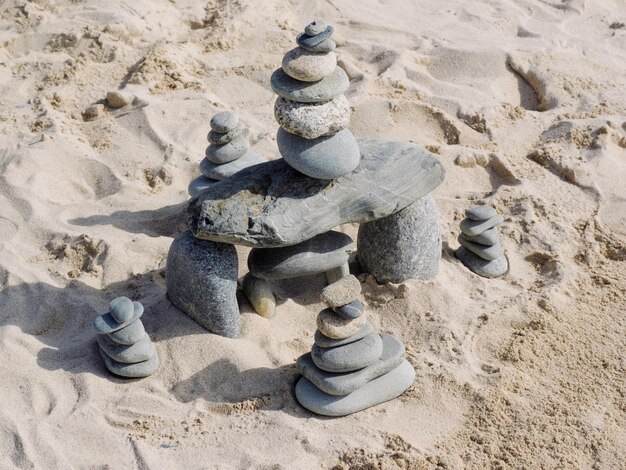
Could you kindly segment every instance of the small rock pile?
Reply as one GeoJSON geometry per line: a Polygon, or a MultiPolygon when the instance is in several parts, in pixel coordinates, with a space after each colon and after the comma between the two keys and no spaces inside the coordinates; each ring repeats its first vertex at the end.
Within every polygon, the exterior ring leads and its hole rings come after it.
{"type": "Polygon", "coordinates": [[[211,129],[207,138],[210,144],[206,149],[205,157],[200,164],[200,170],[203,175],[193,180],[188,187],[188,191],[192,199],[196,197],[215,182],[220,181],[249,166],[263,162],[263,158],[251,151],[248,139],[248,129],[235,113],[228,111],[222,111],[213,116],[210,122],[211,129]]]}
{"type": "Polygon", "coordinates": [[[457,239],[461,245],[454,254],[470,270],[483,277],[492,278],[504,275],[508,270],[508,261],[502,248],[496,227],[504,221],[503,217],[497,213],[495,209],[489,206],[476,206],[465,211],[466,218],[460,224],[461,233],[457,239]]]}
{"type": "Polygon", "coordinates": [[[314,413],[330,416],[344,416],[379,404],[401,395],[414,381],[415,371],[405,358],[405,352],[403,344],[391,335],[375,333],[372,325],[368,322],[363,304],[359,299],[361,288],[359,281],[351,274],[324,288],[321,299],[329,308],[320,312],[317,318],[317,329],[314,339],[315,343],[311,351],[298,359],[297,368],[303,377],[296,383],[295,394],[300,404],[314,413]]]}
{"type": "Polygon", "coordinates": [[[135,378],[146,377],[154,373],[160,364],[157,351],[146,332],[140,319],[144,309],[141,303],[132,301],[126,297],[118,297],[110,302],[109,311],[97,317],[94,322],[95,329],[99,334],[97,340],[99,347],[100,354],[108,370],[114,374],[125,377],[135,378]]]}
{"type": "Polygon", "coordinates": [[[356,140],[348,128],[351,111],[348,101],[343,93],[348,89],[349,81],[343,69],[337,66],[337,59],[334,51],[336,44],[331,38],[334,29],[319,19],[307,25],[296,41],[298,45],[283,57],[282,67],[272,74],[271,85],[274,92],[279,96],[275,102],[274,115],[280,126],[277,136],[277,143],[281,156],[291,167],[308,176],[319,179],[334,179],[352,172],[360,163],[360,152],[356,140]]]}

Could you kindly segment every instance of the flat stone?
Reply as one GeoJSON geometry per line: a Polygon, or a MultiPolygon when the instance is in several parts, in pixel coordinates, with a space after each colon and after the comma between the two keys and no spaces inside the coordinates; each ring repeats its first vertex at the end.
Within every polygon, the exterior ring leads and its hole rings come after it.
{"type": "Polygon", "coordinates": [[[274,108],[274,116],[279,125],[288,132],[309,139],[314,139],[320,137],[334,134],[348,127],[350,121],[351,111],[347,98],[343,94],[325,103],[298,103],[278,96],[274,108]]]}
{"type": "Polygon", "coordinates": [[[239,123],[239,119],[237,115],[231,111],[223,111],[214,115],[210,121],[210,125],[213,130],[220,133],[226,133],[231,130],[235,128],[239,123]]]}
{"type": "Polygon", "coordinates": [[[121,323],[116,321],[110,313],[106,313],[99,316],[94,320],[94,327],[99,334],[108,334],[124,328],[140,318],[144,311],[144,308],[142,304],[138,302],[133,302],[134,309],[133,316],[126,321],[121,323]]]}
{"type": "Polygon", "coordinates": [[[474,220],[487,220],[497,215],[497,211],[491,206],[481,205],[483,206],[476,206],[465,210],[465,214],[467,218],[474,220]]]}
{"type": "Polygon", "coordinates": [[[501,242],[500,241],[499,235],[496,227],[487,230],[476,236],[471,236],[461,233],[460,236],[466,240],[476,243],[489,246],[494,245],[501,242]]]}
{"type": "Polygon", "coordinates": [[[316,82],[332,74],[337,65],[337,59],[334,52],[312,52],[303,48],[296,47],[284,55],[281,66],[284,72],[291,77],[297,80],[308,82],[316,82]]]}
{"type": "Polygon", "coordinates": [[[405,352],[403,344],[392,336],[387,334],[379,334],[382,341],[382,353],[378,359],[368,366],[357,371],[346,373],[334,373],[321,370],[314,363],[310,353],[305,354],[297,360],[296,365],[299,372],[321,390],[332,395],[346,395],[362,387],[372,380],[391,371],[402,363],[405,356],[405,352]]]}
{"type": "Polygon", "coordinates": [[[471,236],[475,236],[480,234],[487,230],[492,228],[504,222],[502,215],[497,215],[487,220],[474,220],[467,218],[460,223],[460,227],[461,231],[467,235],[471,236]]]}
{"type": "Polygon", "coordinates": [[[400,365],[391,371],[367,383],[360,388],[347,395],[342,396],[327,394],[319,389],[304,376],[296,383],[295,394],[298,401],[303,407],[319,415],[332,416],[345,416],[383,403],[399,396],[411,386],[415,378],[415,370],[405,359],[400,365]]]}
{"type": "Polygon", "coordinates": [[[318,314],[316,323],[319,330],[324,336],[333,339],[342,339],[350,337],[359,332],[361,328],[367,321],[367,312],[355,319],[345,319],[334,312],[330,309],[324,309],[318,314]]]}
{"type": "Polygon", "coordinates": [[[331,26],[327,26],[327,28],[322,32],[312,36],[307,34],[305,29],[305,34],[299,36],[298,38],[302,43],[308,47],[313,47],[318,44],[331,37],[335,29],[331,26]]]}
{"type": "Polygon", "coordinates": [[[127,345],[131,345],[139,341],[146,333],[143,324],[141,320],[137,320],[129,325],[121,329],[114,332],[108,334],[108,337],[113,341],[117,343],[127,345]]]}
{"type": "Polygon", "coordinates": [[[311,47],[306,45],[302,43],[301,39],[305,35],[299,35],[296,41],[297,45],[302,48],[312,52],[331,52],[336,49],[336,45],[335,41],[331,39],[327,39],[320,43],[316,45],[311,47]]]}
{"type": "Polygon", "coordinates": [[[361,292],[361,285],[358,279],[354,275],[350,275],[332,284],[329,285],[322,290],[320,298],[327,306],[332,308],[337,307],[341,307],[350,303],[358,299],[361,292]]]}
{"type": "Polygon", "coordinates": [[[467,249],[483,259],[491,261],[501,257],[504,253],[500,243],[495,244],[490,246],[480,244],[465,240],[463,237],[459,236],[458,239],[459,243],[467,249]]]}
{"type": "Polygon", "coordinates": [[[244,294],[254,309],[256,313],[265,318],[271,318],[275,315],[276,309],[276,301],[270,285],[268,284],[266,280],[258,278],[249,273],[244,276],[242,288],[244,294]]]}
{"type": "Polygon", "coordinates": [[[267,162],[247,168],[207,189],[189,205],[190,226],[195,236],[204,239],[264,248],[293,245],[347,223],[362,223],[388,216],[410,205],[430,192],[443,181],[445,172],[437,157],[415,145],[360,139],[361,163],[353,172],[331,182],[308,177],[294,170],[282,159],[267,162]]]}
{"type": "Polygon", "coordinates": [[[234,161],[244,155],[249,149],[249,142],[245,136],[241,136],[224,145],[217,145],[211,144],[206,148],[205,157],[212,162],[218,164],[223,164],[234,161]]]}
{"type": "Polygon", "coordinates": [[[188,230],[176,238],[170,248],[167,261],[166,272],[167,293],[171,303],[209,331],[227,337],[238,337],[240,333],[240,316],[236,296],[238,268],[237,253],[233,245],[196,239],[188,230]]]}
{"type": "Polygon", "coordinates": [[[355,371],[371,365],[381,356],[383,348],[381,339],[378,334],[372,333],[359,340],[337,348],[324,348],[314,345],[311,352],[311,356],[316,366],[320,369],[327,372],[343,373],[355,371]]]}
{"type": "Polygon", "coordinates": [[[305,33],[309,36],[315,36],[320,34],[326,31],[328,25],[322,20],[317,19],[309,23],[305,28],[305,33]]]}
{"type": "Polygon", "coordinates": [[[462,246],[455,251],[455,256],[469,269],[473,272],[483,277],[490,278],[499,277],[507,273],[509,267],[507,258],[504,255],[497,259],[491,261],[485,260],[476,255],[462,246]]]}
{"type": "Polygon", "coordinates": [[[199,177],[192,180],[188,187],[188,192],[191,198],[194,199],[201,195],[204,191],[217,182],[217,180],[213,180],[208,178],[204,176],[199,177]]]}
{"type": "Polygon", "coordinates": [[[278,69],[273,72],[270,81],[272,89],[275,93],[289,100],[306,103],[315,103],[328,101],[345,92],[349,86],[349,80],[346,74],[342,68],[336,67],[332,73],[319,81],[315,82],[304,82],[293,78],[286,74],[282,68],[278,69]]]}
{"type": "Polygon", "coordinates": [[[364,307],[363,303],[359,300],[355,300],[343,306],[332,308],[334,312],[344,318],[349,319],[354,319],[360,317],[364,311],[364,307]]]}
{"type": "Polygon", "coordinates": [[[120,108],[127,105],[133,101],[133,96],[128,93],[120,91],[108,91],[106,97],[107,105],[112,108],[120,108]]]}
{"type": "Polygon", "coordinates": [[[240,123],[232,129],[225,133],[222,133],[212,130],[208,133],[207,138],[208,142],[212,144],[223,145],[231,142],[237,138],[241,136],[248,136],[248,129],[241,123],[240,123]]]}
{"type": "Polygon", "coordinates": [[[342,266],[328,270],[325,274],[325,277],[328,285],[336,282],[341,279],[350,275],[350,270],[349,265],[346,261],[342,266]]]}
{"type": "Polygon", "coordinates": [[[265,159],[252,151],[249,151],[241,157],[233,161],[223,164],[216,164],[205,158],[200,162],[200,169],[204,176],[213,180],[222,180],[230,177],[243,169],[266,161],[265,159]]]}
{"type": "Polygon", "coordinates": [[[354,242],[347,234],[335,231],[329,231],[298,244],[279,248],[255,248],[251,250],[248,259],[248,268],[254,276],[266,279],[282,279],[303,276],[323,272],[347,263],[349,255],[354,251],[354,242]]]}
{"type": "Polygon", "coordinates": [[[131,378],[143,378],[152,375],[159,368],[159,361],[158,354],[155,352],[154,356],[147,360],[142,362],[131,364],[117,362],[106,354],[103,350],[99,348],[100,354],[108,370],[114,374],[119,376],[131,378]]]}
{"type": "Polygon", "coordinates": [[[126,363],[134,363],[146,361],[156,354],[156,351],[148,335],[144,333],[144,336],[137,342],[131,345],[123,345],[115,342],[106,335],[100,335],[97,337],[97,341],[101,349],[110,357],[117,362],[126,363]]]}
{"type": "Polygon", "coordinates": [[[357,257],[362,270],[372,274],[378,282],[401,283],[409,279],[427,280],[432,278],[437,274],[442,247],[440,227],[435,203],[431,195],[427,195],[408,207],[390,216],[359,225],[357,257]]]}
{"type": "Polygon", "coordinates": [[[116,322],[121,323],[125,323],[133,317],[134,313],[134,305],[132,300],[126,297],[122,296],[123,297],[118,297],[112,300],[109,305],[109,312],[116,322]]]}
{"type": "Polygon", "coordinates": [[[369,322],[364,322],[359,328],[356,333],[346,338],[340,339],[335,339],[325,336],[320,330],[316,330],[314,337],[315,344],[323,348],[332,348],[348,344],[356,341],[375,331],[373,327],[369,322]]]}

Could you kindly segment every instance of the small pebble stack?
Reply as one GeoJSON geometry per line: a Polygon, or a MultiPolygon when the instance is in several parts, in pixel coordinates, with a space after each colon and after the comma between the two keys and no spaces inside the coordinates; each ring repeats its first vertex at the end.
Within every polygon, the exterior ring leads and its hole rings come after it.
{"type": "Polygon", "coordinates": [[[277,145],[284,160],[295,169],[308,176],[319,179],[334,179],[351,172],[360,164],[360,152],[355,138],[347,128],[351,112],[349,104],[343,93],[348,89],[349,81],[345,72],[338,65],[334,51],[336,44],[331,38],[334,29],[319,19],[307,25],[303,33],[299,34],[296,41],[298,45],[284,56],[281,67],[272,74],[271,87],[278,96],[274,109],[275,117],[280,126],[277,136],[277,145]]]}
{"type": "Polygon", "coordinates": [[[188,191],[192,199],[196,197],[215,182],[222,180],[247,167],[263,162],[263,158],[251,151],[247,136],[248,130],[235,113],[228,111],[223,111],[214,115],[210,122],[211,129],[207,138],[210,144],[206,149],[205,157],[200,164],[201,176],[193,180],[188,187],[188,191]]]}
{"type": "Polygon", "coordinates": [[[372,325],[368,322],[363,304],[359,299],[361,287],[357,278],[351,274],[328,286],[322,292],[321,299],[329,307],[319,313],[317,320],[318,329],[314,338],[315,343],[311,351],[298,359],[297,367],[302,376],[295,388],[296,397],[300,404],[314,413],[330,416],[344,416],[379,404],[401,395],[414,382],[415,370],[405,359],[405,352],[403,344],[391,335],[375,333],[372,325]]]}
{"type": "Polygon", "coordinates": [[[483,277],[492,278],[504,275],[508,270],[508,261],[502,248],[496,227],[504,221],[503,217],[497,213],[495,209],[489,206],[476,206],[465,211],[466,218],[460,224],[461,233],[458,238],[461,247],[455,252],[455,256],[470,270],[483,277]]]}
{"type": "Polygon", "coordinates": [[[159,358],[156,350],[145,330],[140,319],[144,309],[141,303],[132,301],[126,297],[118,297],[109,303],[109,311],[97,317],[93,323],[99,335],[97,339],[101,356],[108,370],[114,374],[125,377],[134,378],[146,377],[154,373],[159,365],[159,358]]]}

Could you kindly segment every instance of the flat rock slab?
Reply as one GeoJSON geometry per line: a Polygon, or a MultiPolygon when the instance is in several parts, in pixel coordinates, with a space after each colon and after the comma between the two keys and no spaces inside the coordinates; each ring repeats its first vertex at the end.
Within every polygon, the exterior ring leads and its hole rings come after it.
{"type": "Polygon", "coordinates": [[[345,223],[362,223],[385,217],[401,210],[428,194],[443,181],[445,172],[437,157],[424,149],[409,144],[371,140],[358,140],[362,161],[354,171],[335,180],[321,180],[305,176],[291,167],[284,160],[276,160],[248,167],[229,178],[208,187],[189,205],[190,227],[196,237],[208,240],[265,248],[293,245],[345,223]]]}
{"type": "Polygon", "coordinates": [[[100,348],[99,349],[100,354],[108,370],[116,375],[129,378],[142,378],[153,374],[158,368],[160,363],[159,361],[158,354],[155,353],[151,358],[145,361],[131,364],[127,363],[123,363],[116,361],[110,357],[100,348]]]}
{"type": "Polygon", "coordinates": [[[296,385],[295,390],[296,399],[305,408],[319,415],[332,416],[345,416],[388,401],[399,396],[411,386],[415,378],[415,370],[405,359],[400,365],[391,371],[371,381],[349,394],[343,396],[331,395],[319,389],[305,377],[301,378],[296,385]]]}
{"type": "Polygon", "coordinates": [[[508,260],[505,255],[502,256],[494,260],[486,260],[481,258],[462,246],[456,250],[455,255],[465,266],[473,272],[483,277],[490,278],[494,278],[499,277],[507,273],[509,268],[508,260]]]}
{"type": "Polygon", "coordinates": [[[100,335],[97,337],[97,341],[100,347],[106,354],[117,362],[126,363],[135,363],[145,361],[152,357],[156,352],[155,348],[147,334],[145,334],[137,343],[130,345],[124,345],[116,343],[106,335],[100,335]]]}
{"type": "Polygon", "coordinates": [[[351,343],[361,339],[374,331],[373,326],[368,322],[361,325],[356,333],[346,338],[340,339],[335,339],[325,336],[320,330],[316,330],[314,337],[315,344],[323,348],[333,348],[351,343]]]}
{"type": "Polygon", "coordinates": [[[382,353],[382,341],[379,335],[372,333],[359,340],[340,347],[330,348],[324,348],[314,345],[311,352],[311,356],[316,366],[322,370],[329,372],[335,372],[342,373],[355,371],[371,365],[378,360],[382,353]]]}
{"type": "Polygon", "coordinates": [[[121,329],[114,332],[108,334],[108,337],[115,342],[119,344],[128,345],[134,344],[138,341],[144,336],[145,332],[143,324],[141,320],[137,320],[129,325],[121,329]]]}
{"type": "Polygon", "coordinates": [[[94,321],[94,327],[99,334],[103,334],[112,333],[128,326],[140,318],[144,312],[144,308],[142,304],[138,302],[133,302],[134,310],[133,315],[126,321],[122,323],[117,322],[112,315],[108,312],[97,317],[94,321]]]}
{"type": "Polygon", "coordinates": [[[200,169],[204,176],[212,180],[222,180],[230,177],[243,169],[256,164],[264,162],[264,158],[250,151],[249,151],[241,157],[228,163],[222,164],[216,164],[205,158],[200,164],[200,169]]]}

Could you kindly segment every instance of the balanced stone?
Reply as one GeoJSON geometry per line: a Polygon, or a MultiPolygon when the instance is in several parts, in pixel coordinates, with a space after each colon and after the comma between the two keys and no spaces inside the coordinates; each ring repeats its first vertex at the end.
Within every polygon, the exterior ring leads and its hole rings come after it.
{"type": "Polygon", "coordinates": [[[333,311],[339,315],[344,318],[351,319],[358,318],[363,314],[364,308],[363,303],[359,300],[355,300],[343,306],[333,308],[333,311]]]}
{"type": "Polygon", "coordinates": [[[249,273],[244,276],[242,288],[244,294],[254,309],[256,313],[265,318],[271,318],[275,315],[276,307],[276,300],[269,284],[263,279],[258,278],[249,273]]]}
{"type": "Polygon", "coordinates": [[[397,397],[412,385],[415,378],[415,370],[405,359],[399,366],[386,374],[380,376],[347,395],[339,396],[326,393],[319,389],[304,376],[296,383],[295,394],[298,401],[302,406],[317,414],[329,416],[345,416],[382,403],[397,397]]]}
{"type": "Polygon", "coordinates": [[[501,245],[499,241],[495,244],[490,246],[480,244],[465,240],[463,237],[459,236],[458,239],[459,243],[467,249],[483,259],[491,261],[496,259],[500,257],[504,254],[501,245]]]}
{"type": "Polygon", "coordinates": [[[302,34],[298,36],[296,41],[297,45],[302,48],[312,52],[333,52],[336,48],[336,43],[331,39],[327,39],[318,44],[314,46],[308,46],[302,42],[302,38],[307,36],[302,34]]]}
{"type": "Polygon", "coordinates": [[[476,206],[465,210],[465,216],[473,220],[487,220],[497,215],[497,211],[493,207],[487,206],[476,206]]]}
{"type": "Polygon", "coordinates": [[[217,334],[228,337],[238,337],[240,332],[240,316],[236,297],[238,266],[237,253],[233,245],[197,239],[188,230],[176,238],[172,244],[167,258],[166,281],[168,296],[173,304],[205,328],[217,334]]]}
{"type": "Polygon", "coordinates": [[[216,183],[217,181],[208,178],[204,176],[199,177],[192,180],[188,187],[188,192],[191,198],[194,199],[196,198],[212,185],[216,183]]]}
{"type": "Polygon", "coordinates": [[[110,302],[109,307],[109,312],[114,319],[119,323],[124,323],[128,321],[133,317],[134,313],[134,307],[133,303],[129,298],[125,297],[118,297],[110,302]]]}
{"type": "Polygon", "coordinates": [[[279,125],[289,133],[298,135],[307,139],[314,139],[321,136],[332,135],[348,127],[350,120],[351,112],[349,102],[343,94],[327,102],[316,104],[294,102],[281,97],[277,98],[274,108],[274,116],[279,125]]]}
{"type": "Polygon", "coordinates": [[[200,162],[200,169],[204,176],[213,180],[222,180],[228,178],[245,168],[264,162],[266,159],[251,151],[249,151],[241,157],[233,161],[223,164],[216,164],[205,158],[200,162]]]}
{"type": "Polygon", "coordinates": [[[135,363],[144,361],[149,359],[157,353],[148,335],[144,333],[144,336],[136,343],[129,345],[118,344],[111,339],[106,335],[99,335],[97,341],[101,349],[110,357],[117,362],[128,363],[135,363]]]}
{"type": "Polygon", "coordinates": [[[305,103],[315,103],[328,101],[345,92],[349,86],[349,80],[346,74],[342,68],[336,67],[331,74],[316,82],[304,82],[293,78],[286,74],[282,68],[277,69],[272,75],[270,80],[273,91],[280,96],[290,100],[305,103]]]}
{"type": "Polygon", "coordinates": [[[207,140],[212,144],[216,144],[221,145],[226,144],[233,141],[238,137],[248,135],[248,129],[241,123],[240,123],[232,129],[225,133],[221,133],[213,130],[210,131],[207,136],[207,140]]]}
{"type": "Polygon", "coordinates": [[[349,265],[346,261],[342,266],[328,270],[325,274],[327,284],[331,284],[336,282],[350,275],[350,270],[349,265]]]}
{"type": "Polygon", "coordinates": [[[132,364],[128,363],[123,363],[116,361],[110,357],[101,349],[99,349],[102,358],[108,370],[117,375],[132,378],[139,378],[146,377],[153,374],[158,369],[159,363],[159,359],[157,354],[155,354],[150,358],[148,360],[132,364]]]}
{"type": "Polygon", "coordinates": [[[502,216],[499,214],[486,220],[473,220],[468,218],[463,220],[460,224],[461,231],[467,235],[471,236],[475,236],[502,223],[504,220],[502,216]]]}
{"type": "Polygon", "coordinates": [[[133,302],[134,310],[133,315],[126,321],[121,323],[115,320],[115,318],[108,312],[97,317],[94,321],[94,327],[99,334],[105,334],[112,333],[121,329],[124,328],[140,318],[144,311],[144,308],[142,304],[138,302],[133,302]]]}
{"type": "Polygon", "coordinates": [[[383,351],[383,347],[381,338],[378,334],[372,333],[359,340],[340,347],[332,348],[324,348],[314,345],[311,352],[311,356],[316,366],[323,371],[339,373],[349,372],[361,369],[370,365],[377,361],[380,357],[383,351]]]}
{"type": "Polygon", "coordinates": [[[231,130],[235,128],[238,124],[239,120],[238,116],[234,113],[230,111],[223,111],[214,115],[210,121],[210,125],[213,130],[220,133],[226,133],[231,130]]]}
{"type": "Polygon", "coordinates": [[[363,271],[370,273],[381,283],[387,282],[400,283],[410,279],[424,280],[433,278],[437,274],[441,251],[441,236],[436,207],[432,195],[428,195],[408,207],[390,216],[360,225],[358,233],[358,260],[363,271]]]}
{"type": "Polygon", "coordinates": [[[356,171],[330,182],[304,176],[292,168],[282,159],[266,162],[243,170],[216,185],[210,187],[189,204],[190,226],[195,236],[202,239],[267,248],[297,244],[346,223],[362,223],[388,216],[410,205],[430,192],[443,181],[445,172],[438,158],[425,150],[409,144],[371,140],[359,140],[361,162],[356,171]]]}
{"type": "Polygon", "coordinates": [[[327,26],[325,30],[320,33],[314,34],[316,35],[311,35],[307,34],[305,29],[305,34],[300,36],[298,38],[302,43],[308,47],[313,47],[327,39],[330,38],[334,31],[334,28],[331,26],[327,26]]]}
{"type": "Polygon", "coordinates": [[[322,291],[320,296],[322,301],[331,308],[344,306],[358,299],[361,292],[361,285],[358,279],[354,275],[350,275],[336,282],[325,287],[322,291]]]}
{"type": "Polygon", "coordinates": [[[316,330],[314,337],[315,344],[323,348],[332,348],[345,345],[356,341],[366,336],[374,331],[373,326],[368,322],[364,322],[355,333],[347,338],[337,339],[330,338],[323,334],[320,330],[316,330]]]}
{"type": "Polygon", "coordinates": [[[315,36],[320,34],[327,30],[327,24],[323,20],[317,19],[308,24],[305,28],[305,33],[309,36],[315,36]]]}
{"type": "Polygon", "coordinates": [[[318,314],[316,323],[319,330],[324,336],[333,339],[343,339],[355,335],[367,321],[367,314],[365,313],[357,319],[346,319],[338,315],[330,309],[324,309],[318,314]]]}
{"type": "Polygon", "coordinates": [[[505,255],[491,261],[483,259],[461,246],[455,252],[455,256],[469,269],[475,273],[483,277],[490,278],[500,277],[508,272],[508,261],[505,255]]]}
{"type": "Polygon", "coordinates": [[[254,276],[266,279],[282,279],[303,276],[327,271],[347,263],[349,255],[354,251],[354,243],[348,235],[335,231],[329,231],[298,244],[279,248],[258,248],[252,249],[248,258],[248,268],[254,276]]]}
{"type": "Polygon", "coordinates": [[[296,365],[300,373],[314,384],[319,389],[331,395],[346,395],[360,388],[372,380],[391,371],[402,363],[405,356],[405,352],[403,344],[392,336],[385,334],[380,334],[383,348],[382,353],[378,359],[368,366],[362,369],[348,373],[335,373],[323,371],[317,367],[313,361],[311,353],[305,354],[298,359],[296,365]]]}
{"type": "Polygon", "coordinates": [[[333,73],[337,65],[337,59],[334,52],[314,52],[298,47],[297,47],[286,53],[282,61],[282,68],[287,75],[297,80],[308,82],[316,82],[333,73]]]}
{"type": "Polygon", "coordinates": [[[463,233],[460,234],[460,237],[468,241],[484,245],[492,246],[500,242],[500,239],[496,228],[494,227],[487,230],[478,235],[474,236],[470,236],[463,233]]]}
{"type": "Polygon", "coordinates": [[[212,162],[218,164],[222,164],[230,162],[239,158],[245,154],[249,149],[249,142],[245,136],[241,136],[224,145],[214,145],[212,144],[208,146],[205,153],[205,157],[212,162]]]}
{"type": "Polygon", "coordinates": [[[136,321],[121,329],[114,332],[108,334],[108,337],[115,342],[121,344],[127,345],[131,345],[135,343],[141,339],[146,333],[142,321],[136,321]]]}

